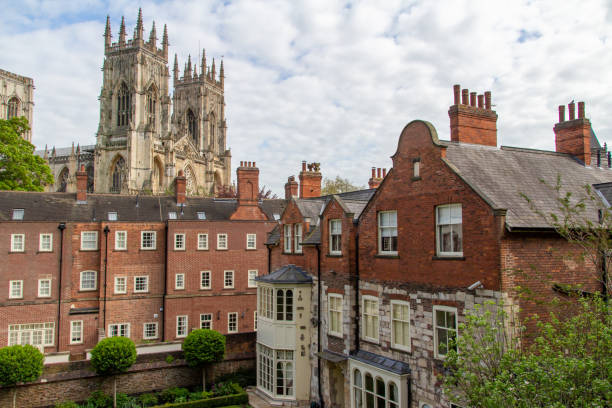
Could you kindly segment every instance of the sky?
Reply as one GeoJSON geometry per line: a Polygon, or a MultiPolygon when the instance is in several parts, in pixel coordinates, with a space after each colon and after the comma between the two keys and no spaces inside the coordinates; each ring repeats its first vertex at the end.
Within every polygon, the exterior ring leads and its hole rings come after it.
{"type": "Polygon", "coordinates": [[[612,91],[612,1],[521,0],[505,1],[411,1],[389,0],[351,2],[326,0],[264,1],[253,0],[195,1],[0,0],[0,68],[35,79],[33,141],[37,148],[70,146],[71,142],[94,145],[98,123],[106,15],[110,15],[113,41],[117,40],[121,16],[125,16],[128,36],[134,31],[138,10],[142,6],[146,39],[155,20],[160,44],[163,25],[167,23],[170,46],[170,69],[176,52],[181,69],[189,54],[195,58],[205,47],[208,60],[224,57],[227,144],[232,153],[233,179],[239,161],[255,161],[260,170],[260,182],[282,197],[287,176],[299,174],[302,160],[320,163],[324,178],[339,175],[365,187],[372,167],[389,168],[402,128],[415,118],[432,122],[441,140],[450,138],[448,108],[452,104],[454,83],[479,93],[490,90],[498,119],[498,145],[554,150],[553,126],[558,120],[557,106],[574,100],[586,102],[586,114],[602,144],[612,138],[612,91]]]}

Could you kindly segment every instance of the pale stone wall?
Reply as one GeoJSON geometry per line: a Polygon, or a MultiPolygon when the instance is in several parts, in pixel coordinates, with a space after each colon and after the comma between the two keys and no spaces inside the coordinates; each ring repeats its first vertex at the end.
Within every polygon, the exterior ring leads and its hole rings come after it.
{"type": "MultiPolygon", "coordinates": [[[[33,79],[22,76],[0,69],[0,119],[8,119],[8,108],[9,100],[16,97],[18,101],[18,116],[25,116],[28,121],[31,129],[33,124],[33,114],[34,100],[33,96],[34,84],[33,79]]],[[[27,140],[31,142],[32,138],[32,130],[30,129],[22,136],[27,140]]]]}

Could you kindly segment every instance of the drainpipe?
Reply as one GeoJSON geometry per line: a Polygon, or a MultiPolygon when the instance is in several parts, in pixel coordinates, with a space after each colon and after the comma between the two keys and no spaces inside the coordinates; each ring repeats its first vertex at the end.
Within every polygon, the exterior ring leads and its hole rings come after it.
{"type": "Polygon", "coordinates": [[[360,285],[359,262],[359,231],[356,234],[356,244],[355,255],[356,259],[355,264],[355,302],[356,300],[355,308],[356,312],[355,327],[355,352],[358,352],[360,349],[360,313],[359,290],[360,285]]]}
{"type": "Polygon", "coordinates": [[[272,250],[270,245],[266,245],[268,254],[268,274],[272,273],[271,272],[271,250],[272,250]]]}
{"type": "Polygon", "coordinates": [[[166,242],[164,254],[164,277],[163,302],[162,307],[160,313],[162,317],[160,320],[161,326],[161,334],[162,336],[161,341],[164,342],[165,340],[165,313],[166,309],[167,287],[167,279],[168,273],[167,275],[168,263],[168,239],[169,241],[168,232],[168,222],[166,219],[165,228],[166,242]]]}
{"type": "Polygon", "coordinates": [[[324,408],[324,403],[322,393],[321,368],[321,359],[320,355],[322,351],[321,342],[321,299],[322,295],[321,278],[321,265],[320,244],[316,244],[317,254],[317,275],[318,279],[317,290],[318,305],[317,310],[317,328],[318,344],[317,363],[318,385],[318,390],[320,406],[322,408],[324,408]]]}
{"type": "Polygon", "coordinates": [[[105,247],[104,270],[104,282],[103,305],[103,327],[106,338],[106,314],[107,292],[107,274],[108,252],[108,233],[110,232],[110,228],[106,225],[103,231],[105,235],[105,247]]]}
{"type": "Polygon", "coordinates": [[[57,226],[60,232],[59,258],[59,267],[58,286],[57,317],[56,336],[57,340],[56,347],[56,352],[60,352],[60,333],[61,315],[62,277],[63,255],[63,243],[64,231],[66,227],[65,223],[61,223],[57,226]]]}

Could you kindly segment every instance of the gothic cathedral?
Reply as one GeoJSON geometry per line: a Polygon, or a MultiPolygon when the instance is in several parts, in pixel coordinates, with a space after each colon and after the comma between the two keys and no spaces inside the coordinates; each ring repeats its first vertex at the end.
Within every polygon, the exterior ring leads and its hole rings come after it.
{"type": "Polygon", "coordinates": [[[105,57],[103,65],[103,82],[100,97],[100,117],[96,145],[66,149],[45,149],[44,155],[52,168],[56,181],[52,191],[76,191],[75,171],[84,164],[90,177],[90,189],[98,193],[136,194],[140,193],[163,194],[171,189],[180,169],[185,173],[187,193],[193,195],[213,195],[220,186],[229,186],[231,177],[231,154],[227,147],[224,94],[224,69],[222,60],[217,75],[214,58],[209,67],[203,52],[199,71],[190,56],[180,77],[176,54],[174,59],[172,100],[169,93],[168,40],[167,29],[165,25],[160,49],[157,45],[156,27],[154,22],[147,41],[145,41],[141,10],[132,39],[126,39],[125,23],[122,19],[117,42],[112,42],[110,20],[108,16],[104,35],[105,57]]]}

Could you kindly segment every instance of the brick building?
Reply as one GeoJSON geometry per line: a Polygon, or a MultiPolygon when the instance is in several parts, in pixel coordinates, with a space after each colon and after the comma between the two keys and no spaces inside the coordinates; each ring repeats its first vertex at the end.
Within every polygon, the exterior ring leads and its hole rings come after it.
{"type": "MultiPolygon", "coordinates": [[[[582,283],[585,291],[602,291],[599,268],[585,259],[568,261],[568,255],[576,251],[530,205],[525,196],[541,211],[548,213],[558,211],[554,187],[560,176],[563,192],[570,191],[577,200],[585,195],[585,185],[595,186],[603,199],[586,203],[585,216],[596,223],[599,209],[605,207],[612,180],[610,154],[600,146],[585,115],[583,103],[569,105],[569,120],[565,120],[565,106],[559,108],[559,122],[554,126],[556,152],[497,146],[496,114],[492,109],[490,92],[480,96],[454,86],[454,103],[449,109],[451,141],[439,141],[435,127],[426,121],[412,121],[402,131],[389,173],[373,170],[369,190],[323,197],[302,192],[295,198],[295,182],[291,177],[286,186],[287,197],[292,196],[281,216],[281,223],[270,235],[267,243],[271,250],[271,271],[294,264],[313,278],[310,335],[311,372],[294,371],[292,381],[311,383],[310,399],[332,407],[372,407],[376,406],[424,408],[452,406],[442,393],[440,377],[450,340],[459,334],[457,328],[474,304],[503,300],[510,313],[509,331],[516,320],[541,309],[534,303],[520,300],[514,290],[518,283],[545,297],[564,296],[556,290],[556,284],[582,283]],[[537,272],[550,274],[550,279],[539,279],[537,272]]],[[[258,390],[271,400],[297,399],[265,388],[265,379],[258,371],[258,390]]],[[[272,314],[258,318],[277,321],[278,299],[271,295],[272,314]]],[[[317,175],[304,168],[300,176],[315,184],[317,175]]],[[[261,329],[258,333],[258,344],[270,337],[261,329]]],[[[275,344],[276,349],[294,351],[290,345],[275,344]]],[[[259,368],[267,357],[258,352],[259,368]]]]}
{"type": "Polygon", "coordinates": [[[258,200],[258,170],[254,163],[245,162],[237,169],[239,186],[238,199],[222,199],[187,197],[185,190],[186,179],[181,172],[175,181],[176,196],[129,196],[87,193],[87,174],[83,166],[77,174],[77,193],[1,192],[0,197],[0,247],[7,258],[0,266],[0,282],[5,288],[0,295],[0,345],[33,343],[47,353],[68,351],[72,355],[81,355],[96,344],[100,337],[120,335],[129,337],[137,343],[179,340],[194,328],[211,327],[223,334],[254,331],[256,300],[254,278],[268,269],[268,252],[264,244],[268,232],[273,229],[284,205],[284,200],[258,200]]]}

